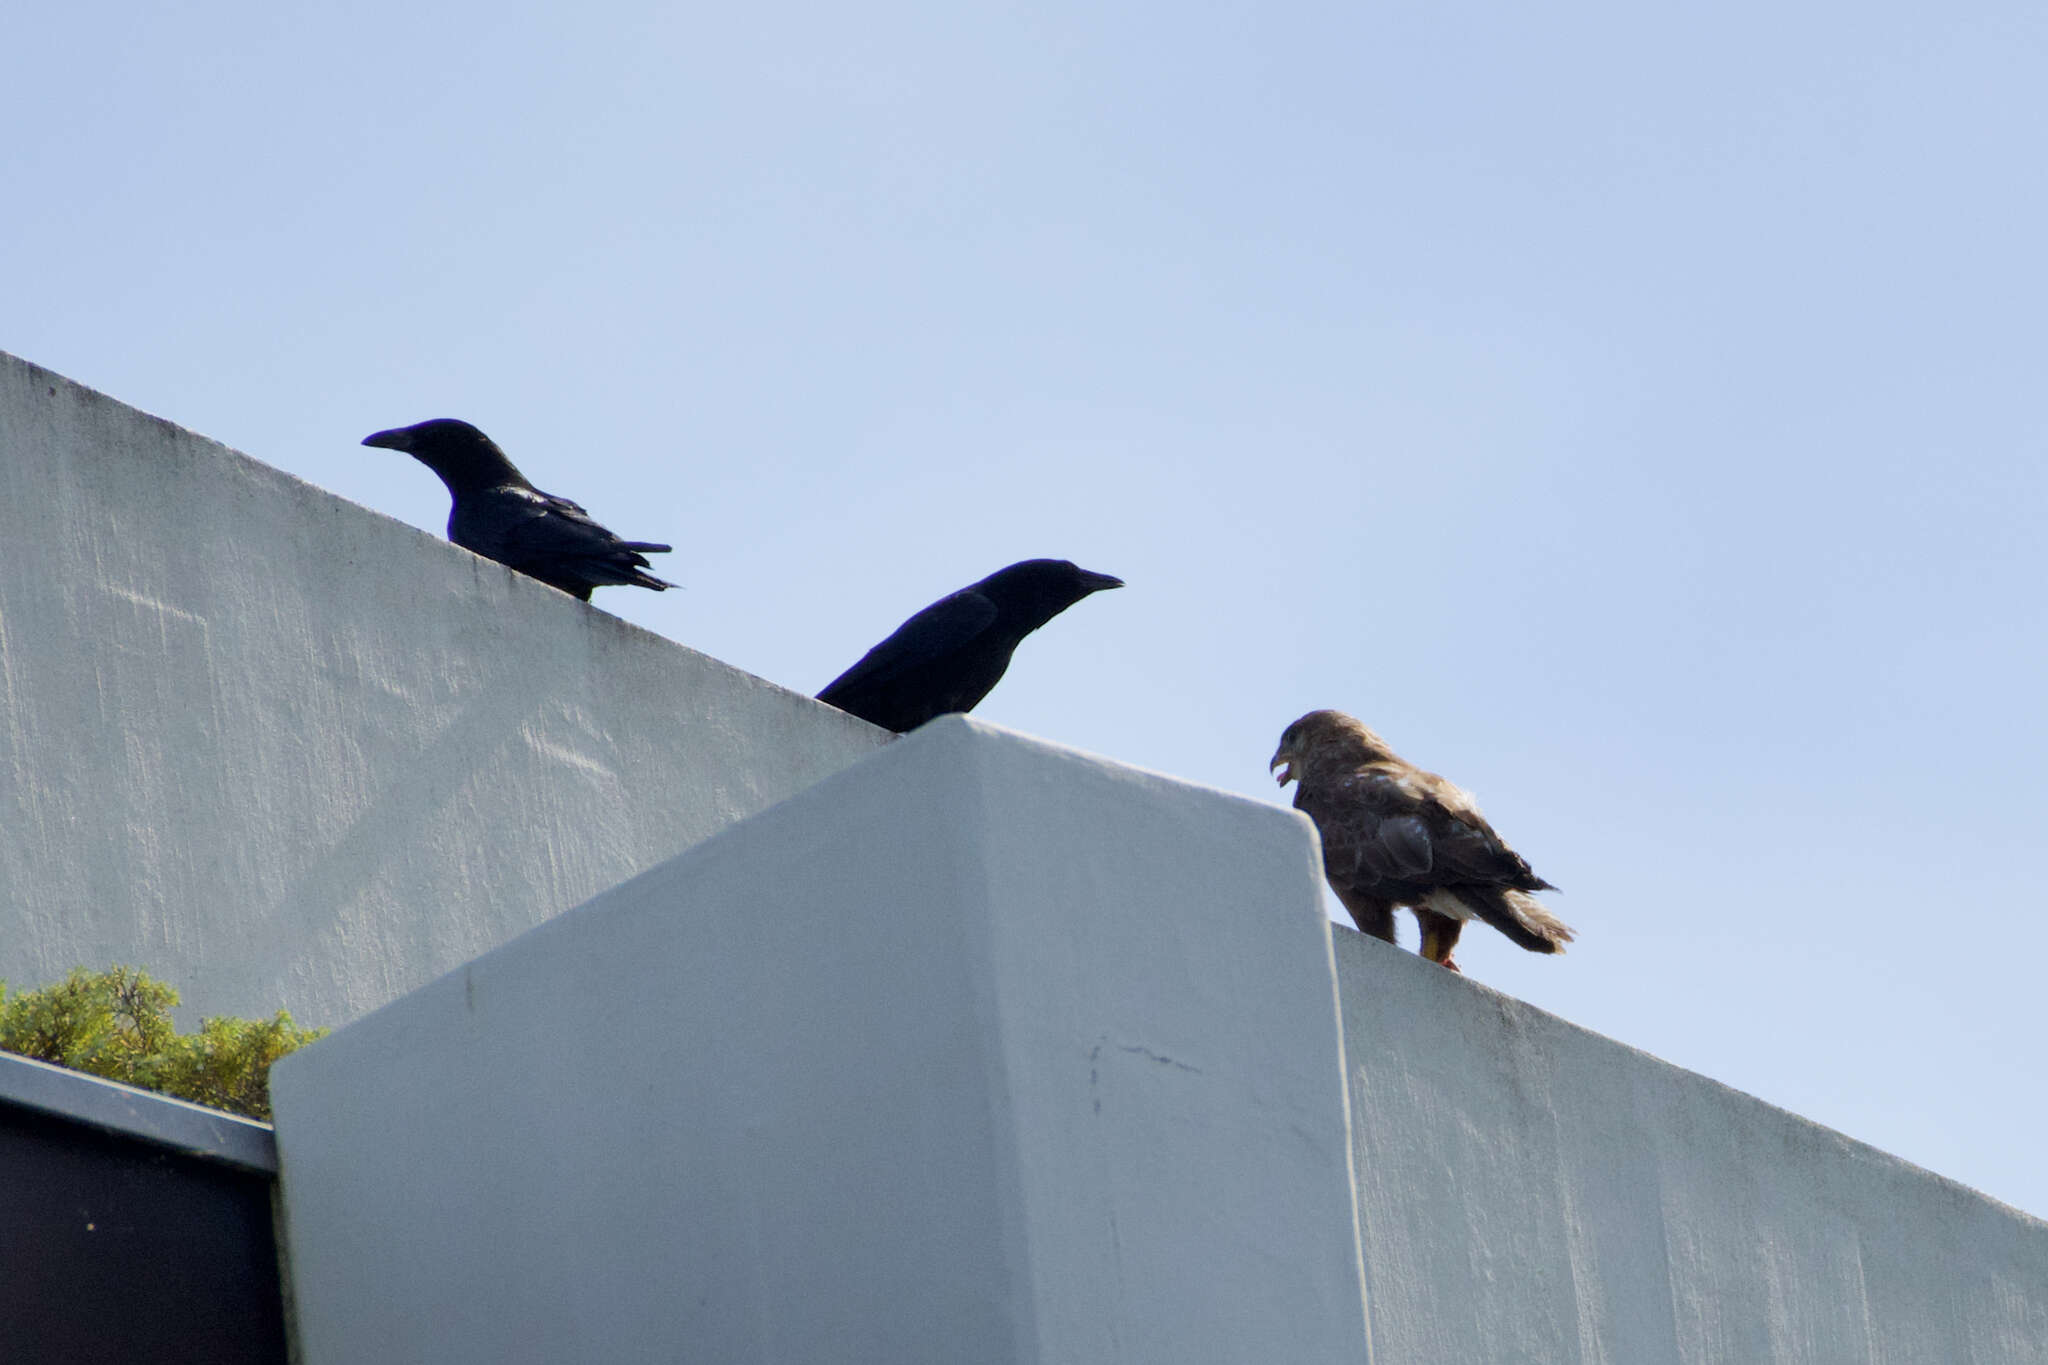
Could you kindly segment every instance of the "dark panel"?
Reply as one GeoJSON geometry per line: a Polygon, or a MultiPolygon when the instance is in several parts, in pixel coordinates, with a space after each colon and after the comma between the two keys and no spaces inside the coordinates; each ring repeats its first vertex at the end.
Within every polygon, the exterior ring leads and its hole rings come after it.
{"type": "Polygon", "coordinates": [[[287,1359],[268,1179],[28,1110],[0,1104],[0,1360],[78,1365],[201,1362],[205,1365],[280,1365],[287,1359]]]}

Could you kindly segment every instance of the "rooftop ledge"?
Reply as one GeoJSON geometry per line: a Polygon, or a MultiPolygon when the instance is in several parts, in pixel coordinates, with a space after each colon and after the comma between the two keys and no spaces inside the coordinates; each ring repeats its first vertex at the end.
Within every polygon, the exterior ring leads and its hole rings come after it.
{"type": "Polygon", "coordinates": [[[278,1167],[271,1125],[193,1103],[12,1054],[0,1053],[0,1105],[16,1106],[255,1173],[274,1176],[278,1167]]]}

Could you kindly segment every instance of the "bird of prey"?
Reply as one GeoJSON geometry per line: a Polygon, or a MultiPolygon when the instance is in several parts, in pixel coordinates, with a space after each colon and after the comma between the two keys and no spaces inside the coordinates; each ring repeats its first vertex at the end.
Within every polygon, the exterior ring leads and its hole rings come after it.
{"type": "Polygon", "coordinates": [[[1012,564],[918,612],[817,695],[818,699],[894,732],[905,733],[944,713],[971,711],[999,681],[1023,638],[1087,595],[1124,585],[1117,577],[1084,570],[1065,560],[1035,559],[1012,564]]]}
{"type": "Polygon", "coordinates": [[[580,504],[536,489],[488,436],[466,421],[442,418],[371,434],[361,444],[407,452],[440,476],[453,498],[447,534],[452,542],[587,602],[596,586],[633,585],[660,591],[674,585],[649,574],[646,554],[670,552],[671,545],[623,540],[591,518],[580,504]]]}
{"type": "Polygon", "coordinates": [[[1375,732],[1342,711],[1320,710],[1303,716],[1285,729],[1271,764],[1279,783],[1298,782],[1293,805],[1311,817],[1320,832],[1327,879],[1361,932],[1394,942],[1393,909],[1406,904],[1421,923],[1423,956],[1455,971],[1451,955],[1467,919],[1481,918],[1524,949],[1559,954],[1574,933],[1528,893],[1554,889],[1496,834],[1469,794],[1442,777],[1420,769],[1396,756],[1375,732]]]}

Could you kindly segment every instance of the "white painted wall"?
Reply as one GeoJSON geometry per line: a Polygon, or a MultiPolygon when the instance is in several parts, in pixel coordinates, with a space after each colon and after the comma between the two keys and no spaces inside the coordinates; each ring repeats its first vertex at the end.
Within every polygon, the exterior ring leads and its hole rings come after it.
{"type": "Polygon", "coordinates": [[[859,722],[631,626],[482,559],[12,357],[0,356],[0,977],[21,990],[83,965],[138,964],[182,988],[188,1014],[293,1011],[302,1023],[336,1024],[395,997],[873,751],[887,737],[859,722]]]}
{"type": "Polygon", "coordinates": [[[1554,1365],[2026,1365],[2048,1361],[2048,1224],[1750,1097],[1565,1022],[1352,932],[1336,933],[1374,1354],[1379,1362],[1537,1362],[1554,1365]]]}
{"type": "Polygon", "coordinates": [[[301,1347],[307,1364],[706,1360],[724,1365],[1289,1362],[1357,1362],[1364,1338],[1330,951],[1307,822],[1289,812],[1094,760],[970,721],[950,717],[283,1061],[273,1072],[278,1144],[301,1347]]]}
{"type": "Polygon", "coordinates": [[[1339,929],[1336,952],[1352,1116],[1347,1142],[1332,967],[1308,829],[1297,817],[951,720],[883,750],[881,733],[17,360],[0,356],[0,975],[21,988],[85,963],[137,962],[183,986],[190,1009],[341,1022],[395,1002],[277,1069],[279,1136],[309,1362],[691,1358],[723,1361],[1356,1361],[1367,1329],[1381,1365],[1525,1361],[1551,1365],[2048,1365],[2048,1225],[1818,1127],[1339,929]]]}

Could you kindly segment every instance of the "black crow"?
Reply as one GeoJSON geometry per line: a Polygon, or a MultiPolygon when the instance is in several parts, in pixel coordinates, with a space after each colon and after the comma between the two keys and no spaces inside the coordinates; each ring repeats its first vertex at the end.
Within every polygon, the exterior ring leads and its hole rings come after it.
{"type": "Polygon", "coordinates": [[[1080,599],[1097,591],[1124,586],[1119,578],[1082,569],[1065,560],[1035,559],[1014,564],[920,611],[818,694],[818,699],[896,733],[907,732],[944,713],[970,711],[1001,680],[1020,641],[1080,599]]]}
{"type": "Polygon", "coordinates": [[[482,431],[467,422],[442,418],[371,434],[362,445],[405,451],[434,471],[451,492],[452,504],[447,533],[452,542],[588,602],[595,586],[636,585],[659,591],[675,585],[648,574],[645,554],[670,552],[670,545],[623,540],[592,519],[578,503],[537,490],[482,431]]]}

